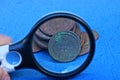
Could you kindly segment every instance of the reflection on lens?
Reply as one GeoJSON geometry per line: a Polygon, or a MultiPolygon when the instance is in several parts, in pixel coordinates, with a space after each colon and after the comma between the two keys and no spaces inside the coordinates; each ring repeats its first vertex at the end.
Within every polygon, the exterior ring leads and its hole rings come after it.
{"type": "Polygon", "coordinates": [[[78,57],[74,60],[70,62],[65,63],[61,63],[56,61],[53,59],[52,58],[47,51],[42,51],[40,52],[36,53],[38,54],[34,54],[36,59],[41,66],[47,70],[52,72],[59,73],[67,73],[75,70],[83,64],[87,57],[87,55],[82,56],[80,57],[81,56],[78,57]]]}
{"type": "Polygon", "coordinates": [[[35,58],[40,65],[45,69],[51,72],[58,73],[67,73],[75,70],[81,66],[87,58],[89,53],[90,47],[90,43],[88,35],[86,31],[82,25],[81,25],[77,22],[71,19],[65,18],[55,18],[51,19],[42,24],[37,30],[34,36],[33,40],[33,44],[35,55],[34,53],[35,58]]]}

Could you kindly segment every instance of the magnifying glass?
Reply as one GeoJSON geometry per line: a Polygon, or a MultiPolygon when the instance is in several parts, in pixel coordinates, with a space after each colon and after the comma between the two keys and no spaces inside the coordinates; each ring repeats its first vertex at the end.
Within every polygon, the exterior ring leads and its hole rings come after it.
{"type": "Polygon", "coordinates": [[[90,28],[89,26],[84,20],[77,16],[71,13],[63,12],[59,12],[57,13],[53,13],[46,16],[39,20],[33,27],[30,32],[25,38],[18,42],[17,43],[3,46],[0,46],[0,67],[4,68],[6,71],[10,72],[21,69],[26,68],[31,68],[39,71],[44,74],[48,76],[59,78],[67,78],[71,77],[80,73],[85,69],[87,68],[91,61],[94,55],[95,47],[95,39],[93,33],[90,28]],[[33,49],[33,46],[36,45],[38,49],[37,50],[33,49]],[[16,58],[11,58],[12,62],[10,61],[8,57],[12,57],[13,56],[16,58]]]}

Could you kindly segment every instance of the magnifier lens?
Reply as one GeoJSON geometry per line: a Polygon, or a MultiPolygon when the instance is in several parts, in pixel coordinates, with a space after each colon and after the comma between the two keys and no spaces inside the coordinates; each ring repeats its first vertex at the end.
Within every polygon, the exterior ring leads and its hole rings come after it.
{"type": "Polygon", "coordinates": [[[55,73],[68,73],[73,71],[77,69],[84,63],[88,56],[90,48],[90,43],[88,35],[86,31],[82,25],[78,22],[74,20],[68,18],[60,17],[56,17],[58,18],[53,18],[45,22],[41,25],[39,27],[35,33],[33,39],[33,51],[34,57],[40,66],[41,66],[46,70],[55,73]]]}

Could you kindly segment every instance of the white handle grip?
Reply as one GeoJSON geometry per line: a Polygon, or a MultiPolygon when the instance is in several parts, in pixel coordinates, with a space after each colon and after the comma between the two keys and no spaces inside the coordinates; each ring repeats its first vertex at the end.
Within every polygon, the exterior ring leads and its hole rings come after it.
{"type": "Polygon", "coordinates": [[[0,67],[1,67],[8,72],[16,71],[15,70],[14,66],[15,68],[15,66],[10,64],[7,62],[6,57],[9,52],[9,45],[3,45],[5,46],[0,46],[0,60],[1,64],[0,67]]]}

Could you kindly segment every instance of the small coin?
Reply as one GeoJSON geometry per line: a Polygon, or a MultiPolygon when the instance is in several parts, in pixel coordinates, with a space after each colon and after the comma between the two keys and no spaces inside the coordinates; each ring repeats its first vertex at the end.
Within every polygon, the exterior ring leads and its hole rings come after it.
{"type": "Polygon", "coordinates": [[[45,41],[41,39],[36,36],[33,37],[34,41],[38,47],[45,49],[49,48],[48,47],[48,41],[45,41]]]}
{"type": "Polygon", "coordinates": [[[59,62],[66,62],[73,61],[79,54],[81,47],[80,42],[80,38],[77,36],[78,35],[71,31],[61,31],[63,32],[59,32],[54,35],[53,36],[49,41],[48,45],[48,49],[49,53],[53,59],[59,62]]]}
{"type": "Polygon", "coordinates": [[[46,22],[42,25],[41,24],[40,30],[47,35],[51,36],[58,32],[63,31],[69,30],[68,31],[72,29],[75,23],[76,22],[72,20],[67,18],[55,18],[53,19],[52,19],[46,22]]]}

